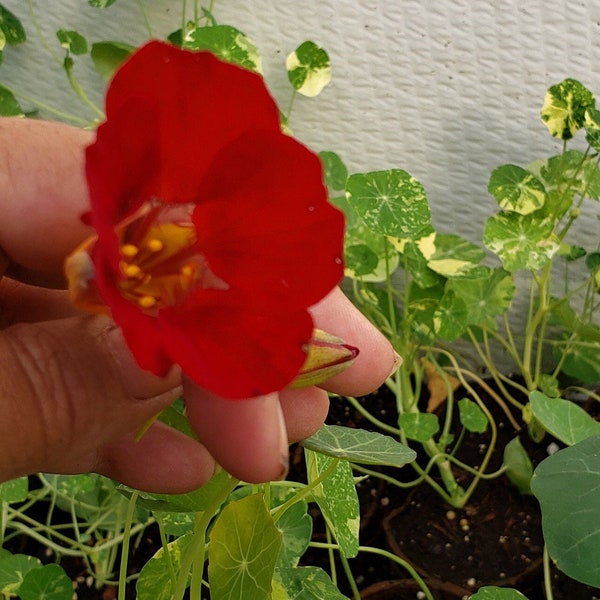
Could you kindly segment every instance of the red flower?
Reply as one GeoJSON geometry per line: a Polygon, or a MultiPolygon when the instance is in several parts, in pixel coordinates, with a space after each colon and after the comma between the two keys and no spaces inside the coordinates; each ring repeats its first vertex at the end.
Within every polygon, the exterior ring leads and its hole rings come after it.
{"type": "Polygon", "coordinates": [[[185,51],[161,42],[150,42],[131,56],[114,76],[106,96],[106,122],[99,126],[95,142],[86,151],[86,169],[91,205],[87,219],[98,235],[68,259],[67,270],[75,303],[93,309],[106,304],[141,367],[163,376],[176,362],[197,384],[227,398],[250,397],[281,389],[294,379],[304,362],[314,323],[306,309],[321,299],[337,284],[342,275],[343,215],[327,202],[320,161],[312,152],[281,131],[278,110],[259,75],[219,60],[209,53],[185,51]]]}

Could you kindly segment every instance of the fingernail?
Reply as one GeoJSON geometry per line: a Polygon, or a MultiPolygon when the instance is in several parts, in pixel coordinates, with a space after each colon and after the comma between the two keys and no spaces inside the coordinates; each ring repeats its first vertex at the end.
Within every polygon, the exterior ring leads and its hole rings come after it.
{"type": "Polygon", "coordinates": [[[388,378],[394,375],[403,363],[403,358],[395,351],[393,351],[394,360],[393,363],[390,373],[389,372],[388,378]]]}

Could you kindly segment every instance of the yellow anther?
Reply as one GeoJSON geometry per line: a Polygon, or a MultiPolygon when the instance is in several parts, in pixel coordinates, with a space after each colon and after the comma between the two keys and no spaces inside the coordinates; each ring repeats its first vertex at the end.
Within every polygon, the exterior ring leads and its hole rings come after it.
{"type": "Polygon", "coordinates": [[[148,240],[146,245],[148,249],[152,252],[159,252],[164,248],[164,244],[161,240],[156,238],[153,238],[148,240]]]}
{"type": "Polygon", "coordinates": [[[122,263],[121,268],[125,276],[129,278],[135,278],[139,276],[141,272],[140,266],[133,264],[122,263]]]}
{"type": "Polygon", "coordinates": [[[157,299],[155,297],[151,296],[142,296],[142,297],[138,299],[138,304],[141,308],[145,309],[149,309],[154,307],[157,303],[157,299]]]}
{"type": "Polygon", "coordinates": [[[121,252],[123,256],[128,258],[132,258],[136,256],[139,250],[135,245],[131,244],[125,244],[121,246],[121,252]]]}
{"type": "Polygon", "coordinates": [[[180,271],[182,276],[188,277],[192,276],[194,272],[193,266],[189,265],[184,265],[181,269],[180,271]]]}

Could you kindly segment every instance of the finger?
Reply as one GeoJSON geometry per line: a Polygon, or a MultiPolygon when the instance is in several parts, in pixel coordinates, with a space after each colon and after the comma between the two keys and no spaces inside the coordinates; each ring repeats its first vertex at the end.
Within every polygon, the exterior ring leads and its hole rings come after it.
{"type": "Polygon", "coordinates": [[[282,390],[279,395],[288,435],[288,439],[290,443],[302,440],[312,435],[323,425],[329,409],[329,401],[327,393],[323,390],[313,387],[295,390],[291,389],[282,390]]]}
{"type": "Polygon", "coordinates": [[[179,373],[175,372],[162,379],[140,370],[127,350],[121,335],[109,319],[102,317],[77,317],[42,323],[13,325],[0,333],[0,480],[41,471],[69,473],[91,469],[95,464],[82,464],[82,457],[93,457],[119,439],[130,436],[145,422],[171,403],[181,393],[179,373]]]}
{"type": "Polygon", "coordinates": [[[214,459],[202,445],[189,437],[159,422],[153,425],[137,442],[133,435],[125,438],[102,450],[97,457],[92,457],[90,461],[94,466],[90,469],[139,490],[157,493],[177,494],[190,492],[198,488],[209,480],[215,472],[216,466],[214,459]]]}
{"type": "Polygon", "coordinates": [[[75,316],[81,314],[69,300],[68,292],[61,290],[55,290],[24,284],[8,278],[2,278],[0,282],[0,330],[16,323],[25,322],[33,322],[51,320],[75,316]]]}
{"type": "Polygon", "coordinates": [[[342,395],[365,395],[380,387],[399,364],[399,358],[388,341],[379,330],[372,325],[365,316],[361,314],[340,289],[336,288],[323,300],[311,309],[317,327],[341,338],[347,343],[359,347],[359,354],[350,368],[327,381],[323,386],[328,391],[342,395]]]}
{"type": "Polygon", "coordinates": [[[279,399],[277,393],[246,400],[226,400],[198,387],[184,378],[183,394],[186,402],[187,417],[202,443],[206,446],[217,462],[234,477],[253,483],[281,479],[287,474],[288,458],[288,445],[287,434],[279,399]]]}
{"type": "Polygon", "coordinates": [[[13,274],[19,271],[20,277],[32,283],[39,283],[35,276],[40,273],[52,273],[56,282],[62,281],[62,267],[65,256],[90,234],[90,229],[81,223],[80,217],[88,208],[88,197],[84,171],[84,147],[92,141],[93,136],[91,132],[57,123],[3,117],[0,121],[0,139],[11,141],[0,145],[0,189],[2,193],[2,218],[0,222],[0,245],[13,264],[8,271],[13,274]]]}

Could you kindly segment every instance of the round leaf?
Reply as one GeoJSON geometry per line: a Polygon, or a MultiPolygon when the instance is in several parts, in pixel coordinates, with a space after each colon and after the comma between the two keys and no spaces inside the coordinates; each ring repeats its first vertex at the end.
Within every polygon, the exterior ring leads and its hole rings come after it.
{"type": "Polygon", "coordinates": [[[532,490],[541,504],[543,535],[550,555],[561,570],[571,577],[589,585],[600,587],[600,503],[598,499],[597,491],[600,487],[600,435],[596,435],[570,447],[563,449],[542,461],[535,471],[531,484],[532,490]]]}
{"type": "Polygon", "coordinates": [[[12,92],[0,84],[0,116],[26,116],[12,92]]]}
{"type": "Polygon", "coordinates": [[[70,53],[76,55],[82,55],[87,53],[88,49],[87,40],[82,35],[75,31],[62,29],[57,31],[56,36],[62,47],[66,49],[70,53]]]}
{"type": "Polygon", "coordinates": [[[208,552],[209,566],[208,570],[212,600],[232,600],[242,598],[246,600],[263,600],[269,597],[271,590],[271,583],[281,544],[281,535],[274,523],[261,494],[254,494],[227,504],[220,514],[211,531],[208,552]]]}
{"type": "Polygon", "coordinates": [[[26,40],[26,33],[19,19],[11,12],[2,5],[0,3],[0,31],[3,35],[3,39],[10,45],[16,45],[22,43],[26,40]]]}
{"type": "Polygon", "coordinates": [[[573,79],[565,79],[564,81],[549,88],[546,94],[543,106],[541,110],[541,117],[552,136],[565,140],[572,138],[575,134],[585,123],[585,116],[587,109],[595,107],[595,99],[592,93],[578,81],[573,79]]]}
{"type": "Polygon", "coordinates": [[[326,185],[330,188],[337,191],[344,190],[348,175],[348,171],[346,166],[340,157],[336,153],[329,151],[321,151],[319,156],[323,164],[326,185]]]}
{"type": "Polygon", "coordinates": [[[306,41],[299,46],[295,51],[289,54],[286,60],[286,66],[289,80],[295,90],[304,96],[311,97],[317,96],[331,80],[331,72],[329,56],[325,50],[321,48],[311,41],[306,41]]]}
{"type": "Polygon", "coordinates": [[[98,73],[107,81],[112,78],[113,74],[120,65],[133,51],[134,47],[128,44],[116,42],[110,42],[98,42],[93,44],[91,50],[91,57],[94,65],[98,73]]]}
{"type": "Polygon", "coordinates": [[[258,49],[242,32],[232,26],[224,25],[216,25],[208,27],[197,27],[187,34],[183,42],[183,47],[195,50],[208,50],[224,61],[232,63],[258,73],[262,73],[262,62],[258,49]]]}
{"type": "Polygon", "coordinates": [[[23,600],[71,600],[73,597],[73,584],[70,578],[68,577],[63,568],[56,564],[49,564],[42,567],[33,569],[25,574],[23,581],[19,589],[19,597],[23,600]]]}
{"type": "Polygon", "coordinates": [[[531,494],[530,484],[533,473],[533,469],[531,461],[526,451],[522,445],[518,437],[515,437],[505,446],[503,460],[503,464],[506,468],[506,474],[508,478],[519,490],[522,494],[531,494]]]}
{"type": "Polygon", "coordinates": [[[468,431],[475,433],[483,433],[486,431],[488,424],[488,420],[485,414],[477,403],[467,398],[463,398],[458,402],[460,422],[468,431]]]}
{"type": "Polygon", "coordinates": [[[389,436],[363,430],[332,425],[324,425],[312,436],[304,440],[302,444],[305,448],[331,456],[362,464],[385,465],[400,467],[412,461],[416,458],[415,452],[389,436]]]}
{"type": "Polygon", "coordinates": [[[375,232],[404,240],[418,240],[432,233],[431,215],[425,191],[421,183],[405,171],[397,169],[361,174],[354,174],[349,177],[346,186],[346,194],[349,202],[369,228],[375,232]]]}
{"type": "Polygon", "coordinates": [[[553,222],[549,219],[540,218],[533,215],[524,215],[502,212],[491,217],[487,220],[484,231],[483,240],[485,245],[499,256],[505,269],[510,272],[526,269],[535,270],[543,268],[558,251],[560,246],[553,232],[553,222]]]}
{"type": "Polygon", "coordinates": [[[403,413],[399,419],[399,424],[402,429],[408,438],[414,440],[421,442],[426,442],[432,438],[439,430],[439,421],[436,415],[428,413],[403,413]]]}
{"type": "Polygon", "coordinates": [[[543,206],[546,196],[544,185],[530,172],[516,165],[508,164],[493,169],[488,185],[488,190],[503,209],[516,212],[523,215],[533,212],[543,206]]]}

